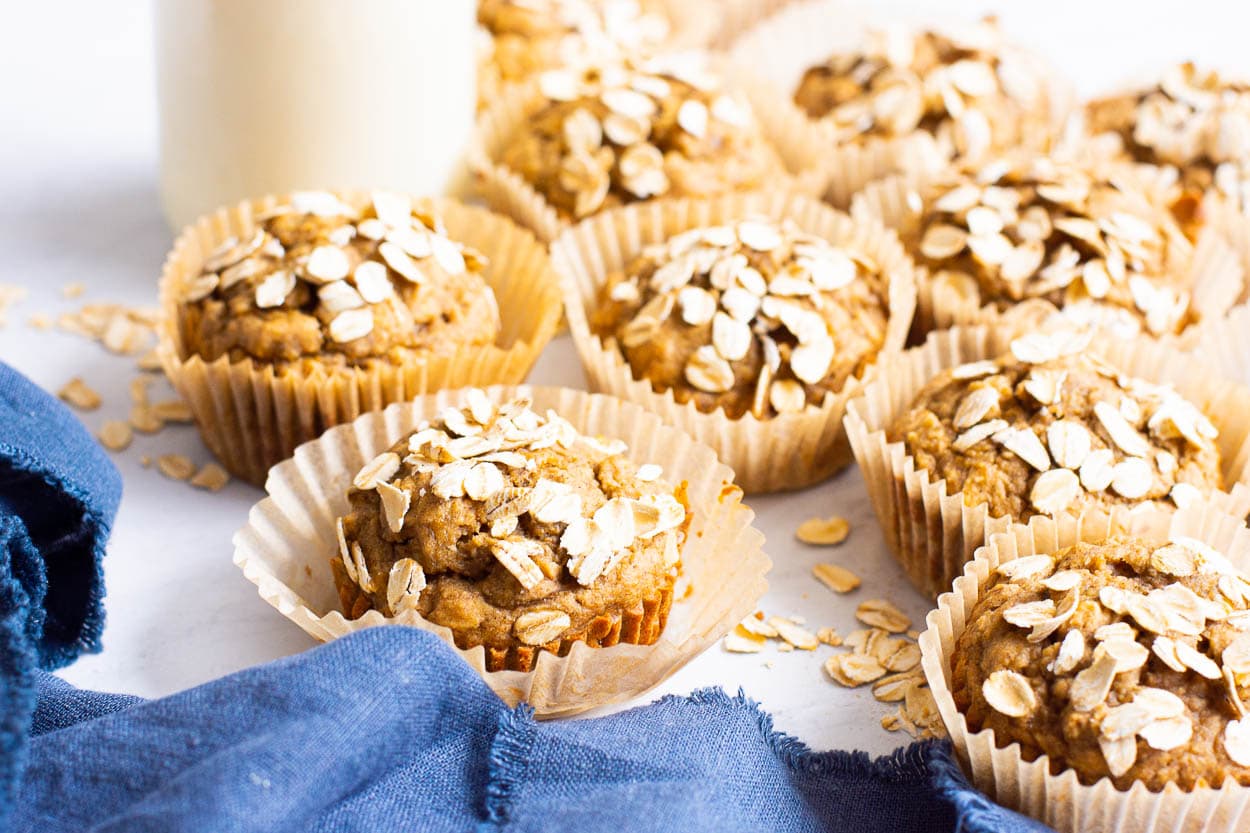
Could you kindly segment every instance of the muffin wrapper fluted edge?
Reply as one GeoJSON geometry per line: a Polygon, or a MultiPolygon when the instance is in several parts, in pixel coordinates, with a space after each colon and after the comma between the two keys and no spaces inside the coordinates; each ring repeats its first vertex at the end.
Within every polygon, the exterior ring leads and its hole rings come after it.
{"type": "MultiPolygon", "coordinates": [[[[523,381],[554,332],[560,317],[560,292],[545,248],[533,235],[506,218],[447,199],[417,201],[433,207],[445,223],[452,238],[482,251],[490,260],[485,275],[501,311],[501,333],[495,345],[463,347],[447,354],[415,353],[401,361],[380,360],[359,368],[335,368],[310,359],[281,369],[248,359],[232,361],[227,355],[210,362],[190,353],[185,346],[179,302],[182,285],[196,277],[207,254],[230,236],[239,236],[255,227],[254,217],[286,199],[272,196],[220,209],[184,229],[166,260],[160,284],[161,319],[158,350],[166,374],[181,397],[188,402],[205,444],[233,475],[261,486],[269,468],[330,427],[350,421],[359,415],[439,389],[469,385],[516,384],[523,381]]],[[[359,192],[338,192],[349,203],[362,204],[369,196],[359,192]]]]}
{"type": "Polygon", "coordinates": [[[1176,512],[1139,514],[1126,529],[1099,511],[1056,519],[1035,517],[1026,525],[1015,525],[991,538],[927,618],[927,628],[920,638],[923,670],[961,765],[976,786],[996,802],[1037,819],[1063,833],[1086,831],[1114,833],[1236,833],[1250,826],[1250,789],[1230,780],[1222,786],[1183,791],[1171,783],[1162,792],[1152,792],[1138,781],[1129,790],[1118,790],[1107,777],[1091,785],[1081,784],[1073,770],[1052,773],[1048,756],[1025,761],[1018,744],[999,746],[992,729],[973,732],[955,704],[951,689],[950,670],[953,650],[990,575],[1001,563],[1032,554],[1048,554],[1081,541],[1098,542],[1122,531],[1162,541],[1170,534],[1196,538],[1225,553],[1242,570],[1250,569],[1250,535],[1241,518],[1231,517],[1217,504],[1200,500],[1176,512]]]}
{"type": "MultiPolygon", "coordinates": [[[[655,644],[592,648],[578,641],[563,656],[540,652],[531,671],[488,671],[485,650],[480,646],[458,652],[506,703],[528,702],[543,716],[566,715],[626,700],[648,691],[718,640],[754,608],[767,588],[765,576],[772,563],[762,550],[764,536],[751,525],[755,514],[741,502],[742,491],[733,484],[733,471],[716,459],[715,452],[634,405],[606,396],[561,388],[491,387],[486,393],[498,403],[520,395],[532,397],[535,410],[553,409],[585,434],[618,438],[628,443],[627,455],[637,463],[660,462],[667,480],[676,485],[686,480],[692,521],[680,553],[682,566],[666,627],[655,644]]],[[[363,628],[386,624],[406,624],[432,632],[455,648],[451,631],[411,612],[389,619],[374,609],[353,620],[343,616],[330,565],[337,552],[335,519],[348,511],[347,492],[358,469],[425,419],[435,417],[443,408],[463,405],[464,390],[448,390],[367,414],[299,447],[292,458],[273,468],[266,484],[268,496],[252,508],[246,525],[234,536],[235,563],[258,588],[261,597],[311,635],[322,642],[363,628]]]]}
{"type": "MultiPolygon", "coordinates": [[[[857,249],[874,258],[891,279],[888,288],[888,324],[880,357],[902,350],[914,307],[913,265],[892,233],[876,223],[853,223],[848,216],[802,194],[777,193],[736,195],[709,200],[662,200],[608,211],[571,228],[552,245],[553,263],[561,276],[567,320],[591,388],[637,403],[711,447],[736,472],[739,485],[750,494],[802,488],[827,478],[851,461],[842,422],[846,402],[860,390],[864,381],[852,377],[840,391],[801,412],[761,420],[750,414],[733,420],[720,410],[709,413],[698,410],[692,402],[679,402],[671,391],[657,392],[649,380],[636,378],[614,341],[606,342],[590,330],[589,319],[600,290],[611,273],[622,268],[645,245],[661,241],[683,231],[757,215],[775,220],[790,219],[803,229],[835,244],[857,249]]],[[[873,377],[872,365],[863,378],[873,377]]]]}
{"type": "MultiPolygon", "coordinates": [[[[942,370],[973,361],[996,358],[1009,350],[1011,334],[981,326],[952,328],[930,334],[925,343],[879,365],[876,379],[864,386],[862,395],[847,404],[846,431],[887,544],[915,586],[931,598],[949,589],[975,551],[989,536],[1010,528],[1012,518],[991,516],[986,503],[968,507],[961,492],[949,494],[945,480],[932,480],[901,443],[887,440],[888,427],[909,408],[924,384],[942,370]]],[[[1229,514],[1244,516],[1250,511],[1250,388],[1195,369],[1192,356],[1155,341],[1096,338],[1089,349],[1128,375],[1155,382],[1168,383],[1202,410],[1218,427],[1223,479],[1228,491],[1210,495],[1207,499],[1229,514]]],[[[1124,508],[1113,513],[1118,522],[1127,523],[1138,510],[1124,508]]]]}

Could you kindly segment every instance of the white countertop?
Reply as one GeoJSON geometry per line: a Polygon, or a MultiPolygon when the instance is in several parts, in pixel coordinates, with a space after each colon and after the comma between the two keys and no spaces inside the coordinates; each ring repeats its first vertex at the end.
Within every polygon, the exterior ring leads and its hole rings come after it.
{"type": "MultiPolygon", "coordinates": [[[[105,397],[102,409],[81,416],[90,429],[128,412],[133,363],[67,332],[37,332],[25,323],[34,312],[55,315],[94,300],[153,306],[158,269],[172,237],[159,214],[156,192],[155,121],[148,4],[59,0],[15,5],[0,33],[0,283],[27,286],[31,296],[9,312],[10,325],[0,329],[0,357],[53,391],[77,374],[90,379],[105,397]],[[87,295],[73,302],[60,297],[62,285],[84,282],[87,295]]],[[[164,695],[248,666],[311,648],[313,640],[263,602],[231,562],[231,537],[262,492],[235,481],[218,494],[205,494],[140,466],[140,456],[180,452],[201,463],[210,459],[192,427],[180,426],[150,437],[139,435],[130,450],[114,456],[125,480],[125,494],[106,561],[108,621],[102,654],[85,657],[60,673],[76,685],[153,696],[164,695]]],[[[997,8],[1007,29],[1042,50],[1090,94],[1173,60],[1192,56],[1230,70],[1250,71],[1243,42],[1247,11],[1232,0],[1192,0],[1182,6],[1169,0],[1035,3],[874,0],[874,9],[924,9],[931,14],[970,14],[997,8]]],[[[851,614],[861,599],[890,598],[921,624],[927,605],[907,584],[885,550],[857,471],[851,469],[824,485],[793,495],[750,499],[775,564],[763,608],[768,614],[804,616],[811,628],[830,625],[845,634],[857,627],[851,614]],[[794,540],[793,531],[807,517],[835,513],[852,521],[852,536],[838,549],[807,547],[794,540]],[[839,598],[809,576],[812,565],[824,559],[844,564],[864,577],[862,588],[839,598]]],[[[744,690],[774,713],[777,726],[819,748],[858,748],[882,754],[909,739],[880,729],[878,720],[892,708],[874,701],[868,688],[845,690],[826,679],[820,664],[832,651],[729,655],[717,646],[695,660],[654,693],[684,693],[709,684],[744,690]]],[[[583,380],[570,343],[564,337],[553,342],[530,379],[536,383],[580,386],[583,380]]]]}

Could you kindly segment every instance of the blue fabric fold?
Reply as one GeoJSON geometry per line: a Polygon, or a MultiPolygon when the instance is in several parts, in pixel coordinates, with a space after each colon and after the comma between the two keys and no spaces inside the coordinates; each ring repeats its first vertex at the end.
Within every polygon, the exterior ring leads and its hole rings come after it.
{"type": "Polygon", "coordinates": [[[109,530],[121,496],[121,479],[103,451],[66,407],[9,367],[0,362],[0,715],[0,825],[15,796],[16,782],[27,756],[26,737],[36,701],[35,670],[62,667],[85,651],[98,651],[104,621],[102,560],[109,530]]]}
{"type": "Polygon", "coordinates": [[[158,700],[80,690],[46,672],[98,648],[103,622],[102,558],[121,483],[103,452],[66,409],[13,371],[0,366],[0,831],[293,831],[674,831],[687,833],[751,831],[864,833],[961,830],[970,833],[1028,833],[1046,828],[995,805],[969,786],[945,743],[919,743],[875,761],[858,752],[812,752],[799,740],[774,731],[771,718],[747,697],[710,689],[602,718],[538,722],[526,705],[509,710],[450,648],[428,633],[398,626],[373,629],[158,700]]]}

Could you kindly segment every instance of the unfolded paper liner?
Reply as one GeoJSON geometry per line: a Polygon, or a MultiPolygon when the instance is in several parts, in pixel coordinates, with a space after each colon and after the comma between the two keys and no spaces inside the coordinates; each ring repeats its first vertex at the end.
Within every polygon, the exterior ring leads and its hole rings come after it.
{"type": "Polygon", "coordinates": [[[1184,792],[1173,783],[1154,793],[1139,781],[1127,790],[1118,790],[1107,777],[1091,785],[1081,784],[1074,769],[1053,773],[1048,755],[1025,761],[1018,743],[1000,746],[992,729],[973,732],[956,706],[951,690],[951,660],[955,645],[993,571],[1002,563],[1032,554],[1050,554],[1079,542],[1098,542],[1124,532],[1163,542],[1171,534],[1196,538],[1224,553],[1242,570],[1250,570],[1250,533],[1241,519],[1227,515],[1218,504],[1198,501],[1174,513],[1153,512],[1136,515],[1127,530],[1097,511],[1055,519],[1034,516],[1026,526],[1018,524],[992,537],[927,617],[927,630],[919,637],[923,670],[961,765],[977,787],[998,803],[1039,820],[1063,833],[1238,833],[1250,828],[1250,789],[1230,779],[1221,787],[1203,787],[1184,792]]]}
{"type": "MultiPolygon", "coordinates": [[[[868,31],[884,22],[879,12],[873,12],[870,4],[852,3],[845,0],[807,0],[789,3],[743,35],[732,47],[728,64],[736,84],[762,88],[753,95],[771,100],[788,129],[803,137],[803,144],[817,149],[824,185],[824,199],[840,209],[850,207],[853,196],[870,183],[887,176],[904,173],[933,174],[949,164],[949,155],[930,134],[921,130],[901,137],[868,137],[860,142],[839,142],[831,125],[826,120],[810,118],[794,101],[794,95],[807,69],[824,63],[832,55],[861,49],[868,31]]],[[[1025,133],[1019,145],[1042,148],[1060,136],[1075,102],[1074,92],[1054,71],[1029,54],[1040,77],[1046,79],[1046,97],[1050,114],[1031,127],[1021,125],[1025,133]]],[[[906,21],[916,27],[941,24],[920,15],[906,21]]]]}
{"type": "MultiPolygon", "coordinates": [[[[480,114],[467,156],[476,194],[490,207],[530,229],[543,241],[550,242],[574,222],[560,216],[548,200],[518,173],[501,162],[504,151],[524,130],[532,115],[548,102],[539,89],[538,78],[510,89],[493,105],[480,114]]],[[[756,85],[726,85],[727,91],[741,93],[749,103],[765,140],[777,154],[787,172],[768,186],[818,195],[824,187],[825,177],[820,160],[821,149],[807,134],[795,132],[793,123],[775,99],[756,85]]],[[[711,58],[712,69],[724,71],[717,60],[711,58]]]]}
{"type": "MultiPolygon", "coordinates": [[[[1192,278],[1190,292],[1199,320],[1171,339],[1184,348],[1192,348],[1201,337],[1201,330],[1224,317],[1242,293],[1245,272],[1236,251],[1223,234],[1212,228],[1205,228],[1194,245],[1178,233],[1169,243],[1169,270],[1187,272],[1192,278]]],[[[984,323],[1011,326],[1013,316],[1023,315],[1040,323],[1044,316],[1041,311],[1053,314],[1060,311],[1047,301],[1036,299],[1026,302],[1024,312],[999,310],[993,302],[982,304],[979,292],[972,294],[961,288],[935,280],[925,265],[917,263],[917,305],[914,332],[920,337],[929,332],[954,326],[984,323]]],[[[874,218],[898,232],[903,240],[917,235],[921,215],[913,195],[931,182],[934,174],[913,172],[884,178],[865,186],[853,199],[851,213],[857,218],[874,218]]],[[[1166,189],[1160,178],[1148,176],[1143,168],[1126,167],[1120,173],[1137,178],[1148,198],[1160,198],[1166,189]]]]}
{"type": "MultiPolygon", "coordinates": [[[[711,447],[736,471],[739,485],[750,494],[798,489],[826,479],[851,461],[842,422],[846,402],[859,392],[864,381],[851,377],[841,391],[800,412],[759,419],[750,413],[733,420],[720,410],[709,413],[698,410],[693,402],[679,403],[672,391],[658,392],[649,380],[636,378],[614,339],[606,342],[590,330],[589,319],[608,276],[621,269],[646,245],[657,243],[686,230],[720,224],[757,214],[774,220],[790,219],[805,231],[837,245],[859,250],[875,259],[889,277],[887,331],[879,358],[902,351],[914,308],[913,266],[893,234],[876,222],[860,223],[806,195],[777,192],[728,196],[709,200],[663,200],[615,209],[584,221],[563,234],[552,246],[553,263],[561,276],[567,321],[591,388],[639,404],[711,447]]],[[[872,366],[863,377],[872,378],[872,366]]]]}
{"type": "MultiPolygon", "coordinates": [[[[666,629],[655,644],[591,648],[579,642],[564,656],[540,653],[532,672],[488,671],[483,647],[457,651],[507,704],[528,701],[541,716],[567,715],[632,698],[648,691],[716,641],[753,610],[767,588],[765,576],[772,563],[762,550],[763,535],[751,525],[755,514],[743,504],[731,469],[718,461],[714,452],[637,406],[610,397],[562,388],[495,386],[486,391],[491,400],[502,403],[519,396],[531,397],[535,411],[555,410],[583,433],[621,439],[628,444],[627,456],[637,463],[660,462],[669,483],[687,482],[691,524],[681,553],[682,571],[666,629]]],[[[374,609],[351,621],[341,613],[330,564],[337,551],[335,519],[349,511],[347,495],[354,475],[367,461],[444,408],[464,406],[466,390],[446,390],[362,416],[297,449],[293,457],[273,468],[266,483],[267,497],[252,508],[246,525],[234,536],[235,562],[267,602],[316,639],[326,641],[364,628],[387,624],[408,624],[436,634],[454,648],[451,630],[425,620],[413,610],[389,619],[374,609]]]]}
{"type": "MultiPolygon", "coordinates": [[[[494,345],[461,348],[447,355],[414,353],[403,362],[377,361],[359,368],[331,367],[310,360],[276,370],[272,364],[223,356],[211,362],[188,352],[178,305],[184,284],[197,276],[207,255],[229,236],[241,236],[256,226],[255,217],[288,199],[272,196],[221,209],[200,219],[182,232],[165,262],[160,285],[162,320],[159,329],[159,355],[170,382],[190,407],[205,444],[232,474],[256,485],[262,484],[269,467],[290,456],[297,445],[363,413],[442,388],[468,385],[515,384],[523,381],[554,332],[560,316],[560,294],[545,247],[530,233],[504,217],[447,199],[417,200],[417,204],[430,207],[443,219],[451,238],[484,252],[490,261],[483,275],[496,297],[501,316],[501,331],[494,345]]],[[[344,191],[338,195],[350,204],[362,205],[370,198],[364,192],[344,191]]]]}
{"type": "MultiPolygon", "coordinates": [[[[887,544],[915,586],[931,598],[945,591],[988,537],[1009,528],[1012,518],[990,515],[987,503],[966,506],[962,491],[950,495],[945,479],[931,477],[928,471],[919,467],[902,442],[890,442],[886,435],[892,423],[909,409],[923,385],[942,370],[970,362],[997,358],[1008,351],[1012,334],[982,325],[932,332],[923,344],[879,364],[877,376],[847,407],[845,427],[887,544]]],[[[1207,496],[1207,500],[1233,516],[1250,514],[1250,389],[1195,366],[1191,355],[1177,350],[1171,345],[1146,339],[1126,340],[1097,336],[1088,349],[1128,375],[1157,383],[1169,383],[1211,419],[1220,431],[1217,441],[1226,491],[1207,496]]],[[[1126,522],[1141,509],[1122,507],[1112,513],[1117,521],[1126,522]]]]}

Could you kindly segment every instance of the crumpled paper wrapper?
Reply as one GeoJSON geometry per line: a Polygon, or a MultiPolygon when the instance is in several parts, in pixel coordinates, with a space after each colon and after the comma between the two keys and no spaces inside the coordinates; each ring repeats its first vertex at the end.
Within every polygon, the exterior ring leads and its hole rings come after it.
{"type": "Polygon", "coordinates": [[[326,641],[367,627],[402,623],[435,633],[458,652],[508,705],[528,701],[540,716],[569,715],[636,697],[651,689],[718,640],[753,610],[766,589],[771,560],[762,552],[763,535],[751,525],[755,514],[741,502],[742,491],[733,484],[733,471],[718,461],[714,452],[636,406],[608,397],[563,388],[493,387],[485,391],[496,403],[528,395],[536,411],[555,410],[583,433],[623,439],[632,461],[662,463],[667,482],[688,481],[692,524],[681,552],[682,568],[667,626],[655,645],[624,645],[595,649],[579,642],[564,658],[543,651],[531,672],[486,672],[484,648],[457,649],[449,629],[429,622],[413,611],[391,619],[373,609],[354,621],[343,616],[329,563],[337,551],[335,519],[349,511],[347,492],[360,467],[418,425],[446,408],[463,406],[465,390],[443,391],[362,416],[297,449],[293,458],[274,467],[266,483],[267,497],[252,508],[246,525],[234,536],[235,562],[267,602],[317,640],[326,641]]]}

